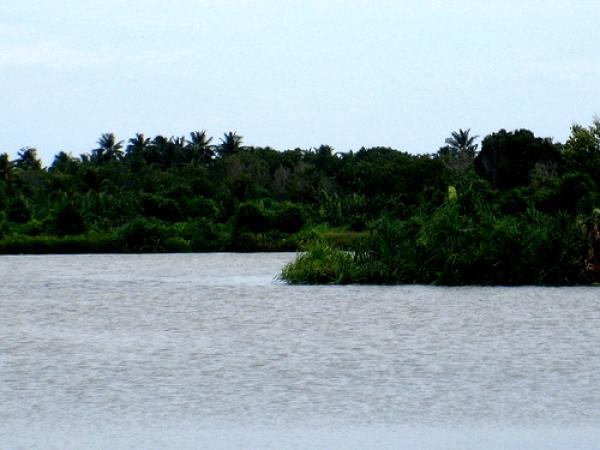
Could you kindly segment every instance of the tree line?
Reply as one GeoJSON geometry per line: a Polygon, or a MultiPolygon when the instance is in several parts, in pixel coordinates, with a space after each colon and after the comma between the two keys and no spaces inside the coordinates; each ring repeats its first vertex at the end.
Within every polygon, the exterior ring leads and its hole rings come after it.
{"type": "MultiPolygon", "coordinates": [[[[441,148],[431,154],[415,155],[389,148],[377,147],[339,153],[326,144],[317,148],[281,150],[244,145],[242,136],[231,131],[216,142],[204,130],[177,137],[135,135],[126,142],[118,140],[113,133],[102,134],[93,150],[76,156],[60,151],[49,166],[44,168],[35,148],[22,148],[13,161],[6,153],[0,154],[0,253],[222,251],[269,251],[296,250],[319,238],[337,246],[363,246],[362,260],[386,253],[376,246],[388,245],[390,254],[415,254],[413,264],[436,260],[436,275],[361,275],[362,281],[385,282],[452,282],[452,275],[439,275],[446,270],[463,273],[466,269],[445,267],[460,250],[459,238],[475,242],[481,226],[493,231],[501,223],[513,221],[516,230],[525,223],[536,223],[546,229],[557,220],[571,224],[582,237],[583,260],[595,265],[594,241],[582,231],[582,223],[593,219],[594,205],[598,205],[600,164],[600,121],[596,120],[589,126],[574,125],[565,144],[541,137],[528,130],[500,130],[480,140],[468,130],[453,131],[441,148]],[[393,249],[391,228],[406,241],[434,246],[421,255],[419,249],[393,249]],[[454,249],[444,249],[445,241],[457,241],[454,249]],[[456,234],[444,235],[455,227],[456,234]]],[[[501,237],[479,235],[480,242],[497,240],[501,237]]],[[[408,259],[387,263],[400,267],[408,259]]],[[[493,259],[494,252],[488,249],[486,259],[493,259]]]]}
{"type": "Polygon", "coordinates": [[[595,119],[591,126],[574,125],[566,143],[558,143],[549,138],[536,137],[531,131],[523,129],[512,131],[500,130],[483,138],[480,150],[469,130],[454,132],[432,159],[440,161],[443,167],[440,177],[448,186],[446,198],[405,217],[387,213],[371,224],[371,232],[352,247],[353,252],[341,252],[327,241],[318,241],[310,245],[309,250],[284,269],[281,277],[293,283],[417,283],[448,285],[476,284],[481,285],[563,285],[586,284],[600,281],[600,210],[595,208],[599,201],[600,121],[595,119]]]}

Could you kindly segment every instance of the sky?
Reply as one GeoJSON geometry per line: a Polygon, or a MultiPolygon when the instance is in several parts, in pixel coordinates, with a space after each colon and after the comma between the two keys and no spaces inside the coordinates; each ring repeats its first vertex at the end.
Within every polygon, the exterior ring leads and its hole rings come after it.
{"type": "Polygon", "coordinates": [[[195,130],[205,130],[217,140],[227,131],[238,131],[247,145],[270,146],[280,150],[331,145],[338,151],[357,150],[363,146],[387,146],[413,153],[435,153],[453,130],[469,128],[480,137],[500,129],[529,128],[538,135],[564,142],[573,123],[588,125],[600,111],[600,1],[594,0],[405,0],[218,0],[24,0],[0,2],[0,151],[15,156],[20,147],[34,147],[47,165],[60,150],[78,155],[93,150],[101,133],[112,132],[125,141],[139,132],[149,135],[181,136],[195,130]]]}

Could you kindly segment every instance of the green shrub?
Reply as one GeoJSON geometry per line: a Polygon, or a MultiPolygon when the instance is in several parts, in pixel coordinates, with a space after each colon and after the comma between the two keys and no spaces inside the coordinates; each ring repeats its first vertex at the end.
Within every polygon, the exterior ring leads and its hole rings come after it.
{"type": "Polygon", "coordinates": [[[141,218],[137,218],[130,222],[119,230],[118,237],[119,244],[122,251],[129,252],[159,252],[164,251],[163,243],[169,236],[167,228],[157,221],[153,221],[141,218]]]}
{"type": "Polygon", "coordinates": [[[81,213],[71,204],[67,204],[59,210],[54,221],[54,226],[56,234],[60,236],[82,234],[86,231],[85,221],[81,213]]]}
{"type": "Polygon", "coordinates": [[[318,241],[311,244],[305,253],[300,254],[298,258],[293,262],[284,267],[280,278],[291,283],[312,284],[319,284],[344,283],[350,280],[349,273],[352,263],[352,255],[342,251],[323,241],[318,241]]]}
{"type": "Polygon", "coordinates": [[[35,219],[31,219],[25,223],[19,224],[13,227],[16,233],[24,235],[36,236],[44,234],[45,229],[45,225],[40,221],[35,219]]]}
{"type": "Polygon", "coordinates": [[[277,231],[278,230],[285,233],[294,233],[300,230],[304,225],[306,221],[305,214],[303,208],[298,205],[286,203],[279,210],[276,215],[275,219],[277,231]]]}
{"type": "Polygon", "coordinates": [[[259,233],[272,229],[272,222],[271,217],[267,214],[262,205],[251,202],[246,202],[239,205],[235,214],[235,221],[237,229],[248,230],[254,233],[259,233]]]}
{"type": "Polygon", "coordinates": [[[189,224],[189,230],[191,233],[188,239],[189,239],[192,250],[197,252],[222,251],[231,247],[231,231],[229,227],[223,224],[209,222],[208,220],[199,219],[189,224]]]}
{"type": "Polygon", "coordinates": [[[374,224],[370,237],[357,242],[353,253],[345,253],[335,249],[331,244],[320,242],[312,246],[294,262],[284,269],[282,278],[293,283],[419,283],[445,285],[525,285],[569,285],[590,282],[585,269],[585,261],[588,245],[587,238],[573,216],[563,213],[549,215],[530,208],[524,214],[503,216],[491,206],[472,196],[463,198],[474,208],[468,213],[459,195],[458,203],[448,202],[428,216],[416,217],[403,221],[385,218],[374,224]]]}
{"type": "Polygon", "coordinates": [[[213,220],[217,218],[219,214],[219,208],[215,201],[213,200],[202,197],[195,197],[186,202],[186,208],[185,213],[187,217],[203,218],[213,220]]]}
{"type": "Polygon", "coordinates": [[[24,199],[18,197],[13,199],[9,203],[7,207],[7,219],[11,222],[19,224],[23,224],[30,220],[31,216],[31,211],[24,199]]]}
{"type": "Polygon", "coordinates": [[[257,235],[250,231],[241,231],[233,232],[230,249],[234,251],[241,252],[254,252],[259,251],[257,235]]]}
{"type": "Polygon", "coordinates": [[[145,216],[151,217],[170,222],[177,222],[181,220],[182,214],[178,204],[174,200],[151,194],[146,194],[142,196],[143,211],[145,216]]]}
{"type": "Polygon", "coordinates": [[[189,241],[177,236],[166,238],[162,246],[162,250],[166,252],[173,253],[183,253],[190,252],[192,249],[189,241]]]}

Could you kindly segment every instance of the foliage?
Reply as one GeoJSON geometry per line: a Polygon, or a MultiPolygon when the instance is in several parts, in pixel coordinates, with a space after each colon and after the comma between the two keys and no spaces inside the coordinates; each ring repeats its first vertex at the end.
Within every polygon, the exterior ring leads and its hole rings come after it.
{"type": "Polygon", "coordinates": [[[238,206],[235,218],[236,225],[240,229],[245,229],[255,233],[259,233],[267,231],[272,228],[272,221],[270,216],[264,209],[263,205],[251,202],[245,202],[238,206]]]}
{"type": "Polygon", "coordinates": [[[438,150],[438,156],[446,168],[453,178],[458,180],[463,177],[473,164],[478,146],[475,142],[478,136],[470,136],[470,129],[465,130],[459,129],[459,132],[452,132],[450,137],[445,140],[446,145],[438,150]]]}
{"type": "Polygon", "coordinates": [[[55,222],[55,228],[57,236],[73,235],[82,234],[86,231],[86,227],[84,218],[77,208],[73,204],[68,204],[60,208],[56,215],[55,222]]]}
{"type": "Polygon", "coordinates": [[[281,276],[291,282],[315,282],[327,278],[329,282],[358,283],[419,283],[449,285],[475,284],[490,285],[513,285],[532,284],[555,285],[589,283],[589,274],[585,271],[584,256],[588,246],[585,234],[572,216],[564,211],[552,216],[530,208],[522,214],[504,216],[471,185],[463,185],[456,202],[447,202],[430,215],[416,217],[403,221],[383,217],[374,227],[368,240],[356,246],[351,258],[333,272],[336,276],[334,281],[325,268],[327,263],[336,260],[319,245],[287,267],[281,276]]]}
{"type": "Polygon", "coordinates": [[[77,156],[61,151],[48,168],[44,168],[35,148],[23,147],[12,161],[7,153],[0,154],[0,253],[222,251],[283,251],[309,249],[284,272],[290,281],[335,283],[536,284],[568,284],[589,282],[595,276],[585,271],[590,233],[582,229],[600,200],[600,123],[596,119],[590,127],[575,125],[564,147],[527,130],[499,131],[483,138],[480,152],[470,129],[454,131],[435,155],[415,155],[385,147],[364,148],[341,154],[329,146],[281,151],[266,147],[242,146],[242,137],[235,132],[226,133],[217,145],[204,130],[176,137],[136,135],[125,143],[110,133],[102,134],[95,149],[77,156]]]}
{"type": "Polygon", "coordinates": [[[26,223],[31,217],[31,212],[28,206],[25,201],[22,197],[15,197],[9,202],[7,209],[7,217],[8,221],[18,224],[26,223]]]}
{"type": "Polygon", "coordinates": [[[18,152],[18,156],[14,163],[14,168],[26,171],[31,170],[41,170],[42,166],[41,162],[37,155],[37,150],[34,148],[23,148],[18,152]]]}
{"type": "Polygon", "coordinates": [[[306,224],[306,215],[303,208],[299,205],[296,205],[291,203],[285,202],[279,208],[274,219],[277,230],[286,233],[294,233],[299,231],[306,224]]]}
{"type": "Polygon", "coordinates": [[[96,164],[101,164],[121,159],[123,155],[123,141],[116,141],[116,136],[112,133],[104,133],[98,141],[98,147],[92,151],[91,160],[96,164]]]}
{"type": "Polygon", "coordinates": [[[218,155],[222,158],[232,155],[239,151],[242,143],[243,137],[237,134],[237,132],[229,132],[224,134],[224,136],[221,140],[221,144],[218,149],[218,155]]]}
{"type": "Polygon", "coordinates": [[[305,253],[300,254],[296,261],[286,266],[282,272],[282,279],[292,283],[317,284],[345,283],[349,277],[348,271],[352,264],[353,259],[351,255],[340,250],[325,241],[316,241],[310,245],[305,253]]]}
{"type": "Polygon", "coordinates": [[[531,131],[522,129],[510,133],[503,129],[484,138],[482,142],[482,148],[475,160],[475,167],[478,174],[487,180],[495,187],[501,189],[508,189],[529,184],[530,178],[530,173],[539,162],[562,163],[562,156],[558,147],[549,139],[535,137],[531,131]]]}

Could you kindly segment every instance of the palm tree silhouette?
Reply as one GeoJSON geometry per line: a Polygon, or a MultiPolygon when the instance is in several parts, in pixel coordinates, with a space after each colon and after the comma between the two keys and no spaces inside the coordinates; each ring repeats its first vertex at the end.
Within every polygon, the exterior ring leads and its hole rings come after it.
{"type": "Polygon", "coordinates": [[[478,146],[479,145],[474,143],[478,136],[470,136],[470,129],[462,130],[460,128],[458,132],[454,131],[449,138],[445,139],[446,145],[439,150],[438,155],[443,163],[451,174],[456,178],[461,178],[473,164],[478,146]]]}
{"type": "Polygon", "coordinates": [[[123,141],[118,141],[117,143],[114,133],[104,133],[97,142],[99,147],[93,150],[91,157],[93,162],[100,164],[102,163],[121,159],[123,155],[123,141]]]}
{"type": "Polygon", "coordinates": [[[196,131],[190,133],[190,137],[191,139],[187,148],[189,152],[189,160],[194,163],[203,162],[207,163],[213,160],[215,154],[209,143],[214,139],[208,136],[206,130],[196,131]]]}
{"type": "Polygon", "coordinates": [[[24,170],[41,170],[42,167],[41,162],[37,156],[37,150],[34,148],[27,147],[22,149],[18,152],[18,156],[14,163],[14,167],[24,170]]]}
{"type": "Polygon", "coordinates": [[[77,158],[73,157],[71,153],[67,153],[61,150],[55,157],[52,164],[49,169],[49,171],[53,172],[55,171],[65,173],[74,174],[79,164],[79,160],[77,158]]]}
{"type": "Polygon", "coordinates": [[[220,139],[222,144],[219,147],[219,153],[221,157],[225,157],[233,154],[237,152],[241,147],[243,137],[235,132],[229,132],[224,134],[224,137],[220,139]]]}
{"type": "Polygon", "coordinates": [[[136,168],[140,168],[143,162],[147,162],[151,159],[149,154],[151,149],[151,140],[138,132],[134,138],[130,138],[126,150],[125,159],[136,168]]]}
{"type": "Polygon", "coordinates": [[[474,144],[474,141],[480,136],[470,136],[470,129],[465,130],[459,129],[458,133],[455,131],[451,133],[451,137],[445,139],[445,142],[453,153],[465,153],[474,156],[476,151],[478,147],[478,144],[474,144]]]}
{"type": "Polygon", "coordinates": [[[175,147],[184,148],[188,143],[188,142],[184,136],[180,136],[182,137],[172,137],[171,136],[170,141],[175,147]]]}
{"type": "Polygon", "coordinates": [[[174,164],[175,160],[176,151],[175,150],[176,147],[173,142],[172,138],[167,138],[161,135],[157,135],[152,141],[153,157],[156,161],[161,167],[166,168],[170,167],[174,164]]]}
{"type": "Polygon", "coordinates": [[[149,138],[145,138],[144,134],[138,132],[134,138],[129,139],[129,143],[126,150],[128,156],[130,154],[134,155],[143,154],[146,149],[147,149],[151,142],[149,138]]]}

